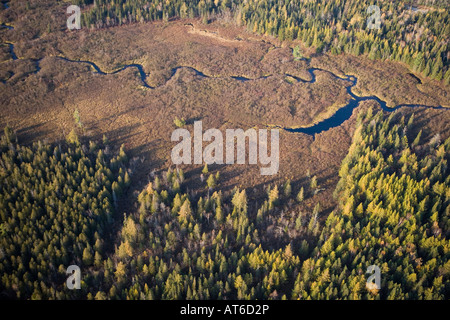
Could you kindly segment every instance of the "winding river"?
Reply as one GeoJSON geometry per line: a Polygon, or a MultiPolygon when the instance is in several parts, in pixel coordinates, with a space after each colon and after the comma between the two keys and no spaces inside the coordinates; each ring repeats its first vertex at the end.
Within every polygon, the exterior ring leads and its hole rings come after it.
{"type": "MultiPolygon", "coordinates": [[[[416,104],[402,104],[391,108],[387,106],[386,102],[375,96],[365,96],[361,97],[356,95],[352,92],[352,88],[357,84],[357,77],[351,75],[347,75],[340,77],[330,71],[317,68],[308,68],[311,80],[305,80],[289,74],[285,74],[293,79],[297,82],[306,83],[316,83],[316,77],[315,72],[320,71],[327,72],[334,77],[338,79],[348,81],[350,84],[346,89],[351,98],[347,104],[339,109],[330,117],[318,123],[308,127],[298,128],[289,128],[277,126],[290,132],[299,132],[314,136],[314,135],[338,126],[350,118],[354,110],[358,105],[362,101],[374,100],[379,104],[384,111],[391,112],[401,107],[423,107],[435,109],[441,109],[450,110],[441,106],[431,106],[416,104]]],[[[116,74],[129,68],[135,68],[138,72],[143,86],[149,89],[156,89],[157,87],[148,85],[147,76],[141,64],[128,64],[112,72],[103,72],[94,62],[81,60],[74,60],[64,57],[56,57],[66,62],[86,64],[93,68],[94,72],[103,75],[116,74]]],[[[193,70],[199,76],[205,78],[211,78],[211,77],[192,67],[186,66],[179,66],[172,69],[170,78],[167,81],[171,79],[179,69],[183,68],[193,70]]],[[[271,75],[259,77],[254,79],[238,76],[229,76],[228,78],[242,82],[251,81],[269,78],[271,75]]],[[[10,43],[6,43],[9,47],[11,56],[14,61],[18,59],[14,51],[14,44],[10,43]]],[[[36,69],[35,73],[40,71],[40,60],[33,60],[36,64],[36,69]]],[[[2,28],[13,29],[13,26],[1,25],[2,28]]]]}
{"type": "Polygon", "coordinates": [[[364,101],[373,100],[377,102],[384,111],[391,112],[403,107],[422,107],[434,109],[441,109],[450,110],[441,106],[431,106],[416,104],[401,104],[392,108],[387,106],[386,102],[375,96],[363,96],[361,97],[356,95],[352,92],[352,88],[357,84],[357,77],[350,75],[345,75],[344,77],[340,77],[329,71],[318,68],[309,68],[308,71],[311,76],[311,81],[306,81],[297,77],[289,76],[295,79],[299,82],[305,82],[314,83],[316,79],[314,73],[317,70],[327,72],[338,79],[349,81],[351,85],[346,87],[347,92],[351,97],[350,101],[344,106],[339,109],[330,117],[318,123],[308,127],[302,128],[282,128],[290,132],[299,132],[313,135],[341,125],[342,123],[350,118],[354,110],[360,102],[364,101]]]}

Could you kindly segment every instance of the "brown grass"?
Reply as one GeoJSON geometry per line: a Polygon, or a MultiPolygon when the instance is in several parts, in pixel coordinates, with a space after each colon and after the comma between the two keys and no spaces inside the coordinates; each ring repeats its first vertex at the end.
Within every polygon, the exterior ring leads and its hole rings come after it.
{"type": "MultiPolygon", "coordinates": [[[[23,59],[7,62],[7,52],[1,51],[0,77],[7,83],[0,83],[0,126],[10,125],[17,130],[21,139],[30,142],[38,139],[61,140],[74,127],[73,112],[78,108],[88,138],[99,139],[104,133],[118,146],[123,143],[130,154],[144,160],[133,175],[133,189],[138,190],[147,184],[149,172],[171,166],[170,152],[175,143],[170,142],[170,136],[175,127],[172,120],[177,116],[186,118],[190,130],[194,120],[203,120],[203,128],[266,128],[268,124],[289,127],[307,126],[326,118],[350,99],[346,91],[347,81],[336,79],[327,72],[316,72],[317,80],[315,84],[286,81],[286,73],[308,80],[307,62],[293,60],[291,48],[295,43],[282,45],[276,39],[254,35],[241,28],[234,27],[226,28],[218,24],[204,26],[193,20],[139,24],[93,31],[83,30],[75,32],[59,31],[47,34],[39,28],[36,36],[30,36],[30,23],[18,18],[19,9],[13,9],[5,21],[13,22],[15,30],[1,33],[2,40],[15,42],[16,54],[23,59]],[[113,75],[101,75],[93,72],[88,65],[67,62],[57,58],[58,54],[73,59],[94,61],[103,71],[111,72],[127,63],[138,63],[143,65],[149,85],[158,86],[155,90],[144,88],[135,69],[129,69],[113,75]],[[179,69],[171,78],[172,69],[178,66],[192,67],[211,77],[204,79],[188,68],[179,69]],[[241,82],[230,77],[240,76],[258,80],[241,82]],[[40,59],[41,71],[34,73],[36,65],[31,59],[40,59]],[[268,75],[268,79],[256,79],[268,75]]],[[[221,187],[226,190],[236,186],[248,188],[250,198],[261,199],[264,184],[293,179],[293,193],[308,185],[307,171],[318,177],[319,185],[326,190],[306,200],[300,210],[310,210],[319,201],[326,213],[335,206],[331,196],[338,178],[337,171],[350,143],[356,112],[375,102],[367,102],[358,107],[351,118],[341,126],[317,135],[315,141],[312,136],[281,131],[280,170],[276,176],[261,177],[258,166],[230,165],[210,168],[221,171],[221,187]]],[[[359,79],[355,91],[365,95],[374,94],[394,105],[399,103],[448,104],[448,88],[429,80],[418,86],[415,79],[406,75],[407,70],[399,64],[374,62],[347,56],[326,56],[312,56],[311,66],[318,67],[340,74],[355,74],[359,79]]],[[[441,111],[419,109],[421,120],[430,137],[436,131],[448,136],[448,115],[441,111]]],[[[205,183],[200,183],[198,176],[201,166],[184,166],[190,187],[198,191],[204,191],[205,183]]],[[[62,14],[54,13],[57,22],[66,17],[62,14]]]]}

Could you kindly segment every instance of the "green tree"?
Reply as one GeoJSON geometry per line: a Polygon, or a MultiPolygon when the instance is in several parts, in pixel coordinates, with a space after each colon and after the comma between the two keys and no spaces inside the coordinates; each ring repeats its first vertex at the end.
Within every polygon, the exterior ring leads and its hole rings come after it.
{"type": "Polygon", "coordinates": [[[73,128],[67,136],[66,139],[68,143],[76,145],[80,145],[80,142],[78,136],[75,131],[73,128]]]}
{"type": "Polygon", "coordinates": [[[304,199],[304,189],[302,186],[298,193],[296,198],[298,202],[302,202],[304,199]]]}
{"type": "Polygon", "coordinates": [[[83,264],[86,264],[84,265],[88,266],[92,265],[93,261],[93,256],[91,250],[91,248],[87,247],[85,249],[84,247],[82,259],[83,259],[83,264]]]}
{"type": "Polygon", "coordinates": [[[289,198],[291,195],[292,190],[291,183],[290,179],[288,179],[285,184],[284,187],[284,196],[287,198],[289,198]]]}
{"type": "Polygon", "coordinates": [[[215,176],[212,174],[210,174],[207,180],[207,184],[208,188],[212,189],[216,187],[216,183],[215,176]]]}
{"type": "Polygon", "coordinates": [[[317,177],[315,176],[314,176],[311,178],[310,185],[311,190],[313,190],[317,189],[318,185],[317,181],[317,177]]]}
{"type": "Polygon", "coordinates": [[[184,118],[178,119],[180,118],[176,117],[175,116],[174,123],[177,126],[175,127],[181,128],[185,126],[186,124],[186,120],[185,122],[184,118]]]}
{"type": "Polygon", "coordinates": [[[296,48],[295,46],[293,50],[293,55],[295,59],[295,60],[299,60],[303,58],[303,56],[301,52],[300,48],[297,44],[296,48]]]}
{"type": "Polygon", "coordinates": [[[74,118],[75,123],[79,128],[83,128],[83,125],[81,121],[80,115],[78,109],[75,109],[73,116],[74,118]]]}

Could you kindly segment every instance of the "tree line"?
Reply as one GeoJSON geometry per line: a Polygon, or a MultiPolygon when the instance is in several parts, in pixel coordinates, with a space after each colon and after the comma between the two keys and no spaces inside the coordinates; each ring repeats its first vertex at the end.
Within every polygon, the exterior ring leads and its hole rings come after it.
{"type": "Polygon", "coordinates": [[[399,61],[408,65],[411,70],[426,77],[450,83],[449,60],[450,62],[449,47],[450,31],[449,14],[444,3],[433,1],[418,2],[427,6],[422,11],[412,10],[411,1],[335,0],[331,1],[325,0],[312,1],[290,0],[275,1],[271,0],[256,1],[218,0],[197,0],[193,1],[173,0],[168,1],[120,0],[111,1],[103,0],[80,0],[79,5],[95,3],[82,14],[82,26],[89,28],[99,28],[132,23],[179,18],[200,18],[205,23],[218,18],[227,22],[245,26],[252,32],[274,36],[282,40],[290,40],[299,39],[305,46],[314,48],[317,53],[328,52],[338,55],[343,52],[356,55],[367,55],[370,59],[399,61]],[[380,6],[381,18],[381,26],[380,30],[368,28],[367,23],[370,14],[366,9],[371,5],[380,6]]]}
{"type": "MultiPolygon", "coordinates": [[[[310,177],[307,184],[293,188],[290,179],[281,185],[266,186],[266,200],[257,206],[248,199],[246,191],[236,188],[228,194],[220,190],[220,179],[214,187],[205,183],[206,196],[197,197],[190,192],[184,182],[184,173],[181,169],[169,170],[155,177],[139,195],[137,212],[125,218],[113,261],[117,268],[111,270],[110,288],[99,294],[101,298],[138,299],[448,299],[450,291],[450,242],[448,238],[450,227],[450,181],[447,165],[450,153],[450,138],[442,142],[438,134],[429,141],[423,141],[421,131],[414,130],[414,115],[407,118],[397,111],[385,116],[381,111],[375,115],[370,111],[359,116],[353,142],[340,170],[340,181],[335,191],[338,206],[325,220],[320,218],[320,203],[310,212],[302,212],[300,204],[307,197],[313,196],[320,187],[316,177],[310,177]],[[369,275],[365,272],[371,264],[379,266],[382,274],[380,290],[365,285],[369,275]]],[[[203,174],[214,176],[205,166],[203,174]]]]}
{"type": "Polygon", "coordinates": [[[11,129],[6,128],[0,144],[0,198],[1,292],[3,296],[25,299],[298,299],[447,299],[450,295],[450,178],[448,164],[450,153],[450,137],[443,142],[439,134],[426,140],[422,131],[415,125],[414,114],[407,117],[399,111],[389,113],[367,111],[359,114],[352,143],[339,171],[340,180],[334,192],[338,206],[325,218],[318,202],[309,210],[302,203],[320,191],[320,181],[311,175],[299,186],[288,179],[283,183],[263,186],[264,200],[257,203],[249,199],[246,189],[222,190],[220,171],[213,172],[205,165],[200,176],[188,177],[204,187],[204,193],[192,192],[181,167],[153,173],[150,181],[135,199],[136,209],[118,218],[113,214],[117,202],[130,184],[127,157],[122,147],[117,155],[111,154],[105,146],[108,142],[83,144],[73,132],[68,137],[67,145],[53,145],[37,142],[30,146],[21,146],[11,129]],[[83,274],[81,290],[67,290],[65,270],[69,264],[79,265],[83,274]],[[366,287],[369,265],[377,265],[381,270],[381,288],[366,287]],[[118,234],[107,236],[112,224],[121,224],[118,234]]]}

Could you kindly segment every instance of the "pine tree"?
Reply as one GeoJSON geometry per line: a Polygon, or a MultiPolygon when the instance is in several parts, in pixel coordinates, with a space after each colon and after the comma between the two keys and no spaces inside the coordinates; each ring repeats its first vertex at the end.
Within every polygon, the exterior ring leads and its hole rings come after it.
{"type": "Polygon", "coordinates": [[[278,187],[276,184],[273,189],[270,191],[269,196],[269,209],[271,209],[278,203],[279,195],[278,187]]]}
{"type": "Polygon", "coordinates": [[[442,74],[443,64],[440,52],[437,56],[433,65],[431,77],[437,80],[441,80],[442,78],[442,74]]]}
{"type": "Polygon", "coordinates": [[[66,138],[67,142],[71,144],[73,144],[77,146],[81,144],[80,143],[78,136],[75,131],[76,130],[72,129],[69,134],[66,138]]]}
{"type": "Polygon", "coordinates": [[[190,202],[188,199],[186,199],[181,207],[179,213],[178,213],[180,221],[184,221],[189,218],[192,214],[192,212],[190,202]]]}
{"type": "Polygon", "coordinates": [[[208,188],[212,189],[216,187],[216,182],[215,178],[213,174],[210,174],[207,180],[207,184],[208,188]]]}
{"type": "Polygon", "coordinates": [[[303,58],[303,56],[300,50],[300,48],[297,44],[296,48],[295,46],[293,50],[293,55],[295,59],[295,60],[299,60],[303,58]]]}
{"type": "Polygon", "coordinates": [[[291,195],[292,190],[291,185],[290,179],[288,179],[284,186],[284,196],[287,198],[289,198],[291,195]]]}
{"type": "Polygon", "coordinates": [[[296,198],[298,202],[302,202],[304,199],[304,189],[302,186],[300,190],[298,193],[296,198]]]}
{"type": "Polygon", "coordinates": [[[419,145],[422,133],[422,130],[420,130],[413,142],[412,145],[413,146],[417,146],[419,145]]]}
{"type": "Polygon", "coordinates": [[[450,67],[445,74],[444,77],[444,82],[447,86],[448,85],[450,84],[450,67]]]}
{"type": "Polygon", "coordinates": [[[81,121],[78,109],[75,109],[73,116],[74,118],[75,124],[80,128],[84,127],[83,126],[82,122],[81,121]]]}
{"type": "Polygon", "coordinates": [[[92,265],[93,261],[93,256],[90,248],[89,247],[85,247],[83,251],[83,257],[82,255],[83,263],[84,265],[88,266],[92,265]]]}
{"type": "Polygon", "coordinates": [[[310,182],[310,186],[311,190],[315,190],[316,189],[318,185],[317,184],[317,177],[315,176],[313,176],[310,182]]]}

